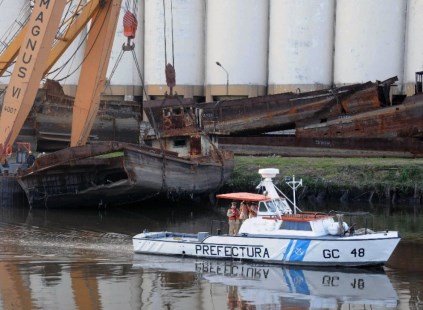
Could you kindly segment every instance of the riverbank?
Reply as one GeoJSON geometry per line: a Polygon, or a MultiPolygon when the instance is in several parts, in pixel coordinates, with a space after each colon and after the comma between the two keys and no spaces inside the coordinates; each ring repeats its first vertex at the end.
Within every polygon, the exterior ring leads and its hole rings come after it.
{"type": "Polygon", "coordinates": [[[298,189],[297,193],[300,200],[306,199],[312,201],[337,200],[346,201],[397,202],[423,204],[423,159],[381,158],[330,158],[288,157],[274,156],[266,157],[244,156],[235,156],[235,169],[232,177],[227,183],[225,190],[244,191],[254,191],[261,178],[257,173],[259,168],[278,168],[280,173],[275,180],[280,188],[286,191],[290,190],[284,182],[284,176],[291,176],[295,175],[296,179],[302,178],[303,186],[298,189]]]}

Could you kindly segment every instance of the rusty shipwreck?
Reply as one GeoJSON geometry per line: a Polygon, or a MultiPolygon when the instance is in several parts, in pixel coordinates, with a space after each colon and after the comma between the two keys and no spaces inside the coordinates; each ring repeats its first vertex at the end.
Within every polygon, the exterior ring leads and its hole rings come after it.
{"type": "MultiPolygon", "coordinates": [[[[74,103],[74,98],[65,94],[61,85],[56,81],[47,79],[42,88],[38,90],[33,107],[23,126],[19,138],[23,141],[31,142],[32,146],[37,149],[44,152],[50,152],[59,150],[69,146],[71,138],[70,130],[72,126],[72,111],[74,103]]],[[[142,106],[139,101],[107,100],[101,100],[97,114],[91,131],[88,137],[88,142],[103,141],[117,141],[129,143],[138,144],[140,140],[139,131],[139,125],[142,119],[142,106]]]]}
{"type": "MultiPolygon", "coordinates": [[[[79,5],[67,22],[60,23],[66,6],[64,0],[52,3],[36,2],[29,18],[0,56],[0,75],[4,73],[11,64],[15,63],[8,87],[4,93],[2,111],[0,118],[0,154],[3,167],[9,167],[7,159],[24,125],[31,113],[41,80],[86,25],[90,25],[86,40],[84,60],[80,67],[79,81],[74,100],[66,97],[61,107],[58,97],[54,100],[56,105],[41,105],[40,111],[35,111],[35,119],[42,119],[41,127],[52,123],[52,128],[46,128],[48,135],[39,130],[49,141],[66,142],[70,147],[40,157],[30,164],[24,162],[17,172],[17,180],[25,192],[31,207],[78,207],[114,204],[129,204],[160,195],[170,198],[192,197],[213,193],[223,185],[233,169],[233,153],[218,150],[213,141],[196,126],[195,115],[187,116],[180,133],[174,132],[172,137],[164,135],[157,126],[153,126],[159,147],[121,142],[95,142],[90,137],[95,131],[101,105],[100,95],[105,86],[107,70],[121,7],[122,0],[98,1],[91,0],[79,5]],[[56,126],[68,127],[70,123],[71,132],[63,133],[56,126]]],[[[128,11],[131,23],[124,25],[124,34],[128,39],[123,49],[134,50],[130,40],[134,38],[137,24],[135,15],[128,11]]],[[[118,130],[134,139],[139,138],[139,129],[137,121],[136,131],[118,130]]],[[[128,139],[115,136],[120,140],[128,139]]]]}
{"type": "MultiPolygon", "coordinates": [[[[36,160],[33,166],[20,172],[18,180],[26,194],[31,207],[80,207],[130,204],[155,197],[164,197],[168,199],[191,199],[197,197],[209,198],[209,194],[217,192],[229,177],[233,169],[233,154],[229,151],[220,151],[210,138],[199,131],[189,110],[182,109],[178,100],[163,100],[158,109],[151,106],[150,110],[162,110],[162,105],[167,109],[180,109],[181,113],[168,118],[175,125],[170,134],[163,130],[158,131],[160,138],[149,140],[151,146],[118,142],[101,142],[68,148],[42,156],[36,160]]],[[[150,104],[157,107],[157,101],[150,104]]]]}
{"type": "Polygon", "coordinates": [[[64,149],[39,158],[31,168],[21,171],[18,179],[32,207],[73,206],[86,206],[130,203],[161,196],[174,199],[206,195],[218,190],[229,177],[233,168],[232,152],[260,154],[279,153],[281,147],[307,156],[350,155],[362,144],[359,154],[398,154],[402,149],[402,156],[421,154],[420,144],[413,141],[421,141],[421,128],[423,97],[419,95],[409,97],[401,104],[392,105],[388,98],[389,90],[396,78],[380,82],[370,82],[305,93],[288,93],[236,100],[206,103],[196,103],[191,99],[181,99],[177,97],[167,97],[163,100],[145,101],[143,108],[149,120],[140,127],[143,145],[121,142],[92,142],[87,145],[64,149]],[[338,145],[334,146],[335,137],[341,133],[319,133],[319,130],[330,129],[331,124],[351,127],[350,131],[341,129],[343,136],[337,137],[338,145]],[[268,135],[264,133],[274,130],[290,130],[295,128],[295,136],[268,135]],[[362,151],[370,145],[380,147],[379,151],[362,151]],[[357,120],[370,123],[361,125],[367,130],[357,130],[357,120]],[[304,134],[309,128],[318,135],[308,137],[304,134]],[[368,136],[368,129],[374,132],[374,137],[368,136]],[[408,121],[407,126],[397,126],[408,121]],[[332,148],[327,151],[328,143],[332,148]]]}
{"type": "MultiPolygon", "coordinates": [[[[271,154],[339,156],[387,156],[422,156],[422,96],[417,94],[400,103],[391,101],[390,90],[397,78],[302,93],[288,93],[251,98],[202,103],[172,95],[172,89],[175,85],[175,71],[171,64],[166,64],[166,82],[170,89],[170,96],[165,95],[163,100],[145,102],[143,107],[137,105],[130,107],[125,127],[116,126],[117,121],[126,117],[121,105],[117,107],[118,114],[101,102],[100,95],[104,88],[113,39],[122,2],[121,0],[91,1],[77,9],[70,23],[59,23],[66,4],[60,0],[49,6],[42,2],[35,4],[31,17],[0,57],[0,76],[15,62],[8,87],[4,94],[0,125],[0,156],[3,163],[20,135],[37,135],[37,144],[47,150],[60,149],[38,158],[33,165],[19,169],[17,179],[27,195],[30,205],[47,207],[90,206],[132,203],[159,196],[174,198],[208,195],[218,190],[229,177],[233,168],[233,152],[244,154],[271,154]],[[70,98],[51,87],[41,93],[42,104],[34,107],[40,82],[79,33],[89,23],[90,29],[86,40],[84,59],[81,68],[75,98],[70,98]],[[25,134],[22,129],[28,120],[33,122],[25,134]],[[149,122],[140,122],[142,110],[147,116],[149,122]],[[37,16],[46,16],[45,23],[41,23],[37,16]],[[40,31],[37,35],[30,31],[34,27],[40,31]],[[116,139],[120,142],[100,142],[116,139]],[[300,154],[292,150],[304,150],[300,154]]],[[[129,41],[121,48],[134,51],[130,40],[135,36],[136,22],[123,32],[129,41]]]]}
{"type": "Polygon", "coordinates": [[[376,157],[386,156],[397,157],[423,157],[423,105],[422,82],[423,72],[417,72],[416,77],[416,94],[411,96],[392,95],[391,88],[395,87],[397,76],[380,82],[372,82],[304,93],[287,93],[268,96],[199,104],[201,112],[201,123],[205,131],[219,136],[219,144],[222,149],[231,150],[237,154],[250,155],[269,155],[276,154],[288,156],[299,156],[376,157]]]}

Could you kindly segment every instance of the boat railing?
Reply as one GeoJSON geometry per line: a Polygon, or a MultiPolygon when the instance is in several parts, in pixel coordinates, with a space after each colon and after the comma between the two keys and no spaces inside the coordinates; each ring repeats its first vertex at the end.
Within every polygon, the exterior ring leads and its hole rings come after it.
{"type": "Polygon", "coordinates": [[[286,214],[280,217],[281,220],[292,221],[313,221],[313,220],[330,218],[333,216],[324,213],[316,212],[302,212],[304,213],[290,214],[286,214]]]}
{"type": "Polygon", "coordinates": [[[372,233],[374,225],[374,217],[372,213],[365,211],[353,211],[355,212],[347,211],[341,211],[331,210],[328,214],[346,219],[349,226],[349,230],[350,234],[352,234],[359,229],[365,234],[372,233]],[[363,227],[357,227],[361,225],[363,227]]]}

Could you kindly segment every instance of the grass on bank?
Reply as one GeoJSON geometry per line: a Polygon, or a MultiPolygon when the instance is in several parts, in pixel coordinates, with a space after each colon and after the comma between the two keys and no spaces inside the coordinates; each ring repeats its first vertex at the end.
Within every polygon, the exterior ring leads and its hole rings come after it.
{"type": "Polygon", "coordinates": [[[277,168],[281,171],[277,178],[282,185],[284,176],[290,176],[295,175],[297,179],[303,178],[303,185],[315,190],[324,189],[334,191],[353,188],[359,191],[375,191],[379,193],[394,190],[411,197],[423,191],[423,158],[412,159],[394,158],[320,158],[269,156],[271,157],[236,156],[234,173],[228,185],[235,189],[244,190],[253,188],[261,181],[257,169],[266,168],[277,168]]]}

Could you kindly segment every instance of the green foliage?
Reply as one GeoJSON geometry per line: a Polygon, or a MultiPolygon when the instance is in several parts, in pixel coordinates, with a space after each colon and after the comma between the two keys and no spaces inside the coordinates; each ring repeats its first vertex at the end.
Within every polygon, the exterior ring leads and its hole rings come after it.
{"type": "Polygon", "coordinates": [[[260,180],[257,169],[266,168],[276,168],[280,170],[280,174],[277,178],[278,183],[282,185],[284,176],[291,176],[295,175],[296,179],[303,178],[303,186],[309,190],[316,192],[322,191],[335,192],[350,189],[357,193],[363,192],[374,192],[381,197],[393,190],[400,194],[412,195],[415,191],[423,192],[423,159],[379,158],[336,158],[290,157],[272,156],[268,157],[238,156],[235,159],[235,171],[227,186],[237,190],[250,190],[256,186],[260,180]]]}

